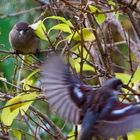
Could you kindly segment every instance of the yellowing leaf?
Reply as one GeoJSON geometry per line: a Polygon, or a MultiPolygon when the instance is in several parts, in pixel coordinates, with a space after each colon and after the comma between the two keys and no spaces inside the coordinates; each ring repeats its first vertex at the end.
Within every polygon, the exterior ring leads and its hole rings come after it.
{"type": "Polygon", "coordinates": [[[90,5],[89,4],[89,8],[91,12],[95,12],[99,10],[98,9],[96,6],[90,5]]]}
{"type": "Polygon", "coordinates": [[[35,30],[36,35],[41,39],[43,40],[47,40],[45,33],[46,35],[46,28],[42,20],[39,20],[38,22],[31,25],[30,26],[31,28],[35,30]]]}
{"type": "Polygon", "coordinates": [[[123,82],[123,83],[127,84],[129,81],[131,77],[129,74],[121,73],[115,73],[116,77],[122,80],[123,82]]]}
{"type": "Polygon", "coordinates": [[[98,14],[96,17],[96,19],[98,23],[98,24],[102,24],[105,20],[106,18],[105,14],[98,14]]]}
{"type": "Polygon", "coordinates": [[[97,24],[101,24],[105,21],[106,17],[105,14],[101,13],[102,11],[96,7],[91,5],[89,5],[90,11],[96,13],[95,15],[96,21],[99,23],[97,24]]]}
{"type": "Polygon", "coordinates": [[[23,89],[28,90],[31,88],[27,85],[32,85],[34,81],[31,79],[30,81],[29,79],[38,72],[41,70],[37,69],[34,71],[30,74],[29,74],[27,78],[21,81],[22,84],[23,82],[23,89]]]}
{"type": "MultiPolygon", "coordinates": [[[[81,44],[79,43],[75,45],[72,49],[73,50],[75,54],[80,54],[81,52],[81,44]]],[[[83,58],[88,60],[89,58],[89,54],[83,46],[83,48],[82,52],[83,58]]],[[[81,62],[81,57],[80,57],[76,59],[77,62],[81,62]]]]}
{"type": "Polygon", "coordinates": [[[138,131],[134,131],[130,133],[128,133],[128,140],[139,140],[140,138],[140,130],[136,130],[138,131]]]}
{"type": "Polygon", "coordinates": [[[132,83],[136,83],[140,82],[140,68],[138,67],[134,74],[134,75],[131,81],[132,83]]]}
{"type": "MultiPolygon", "coordinates": [[[[94,41],[95,39],[95,37],[92,31],[88,28],[83,28],[82,31],[83,36],[82,34],[84,41],[94,41]]],[[[69,40],[73,39],[77,41],[80,41],[81,39],[81,30],[77,31],[79,32],[73,33],[71,35],[67,36],[68,41],[69,40]]]]}
{"type": "MultiPolygon", "coordinates": [[[[70,61],[71,64],[76,70],[78,74],[80,71],[80,67],[81,67],[79,62],[76,60],[78,59],[74,60],[71,58],[70,61]]],[[[83,71],[94,71],[94,68],[88,64],[84,63],[83,66],[83,71]]]]}
{"type": "MultiPolygon", "coordinates": [[[[71,137],[67,140],[75,140],[75,127],[72,127],[74,128],[70,131],[72,132],[69,132],[68,137],[71,137]]],[[[81,129],[81,126],[79,126],[77,127],[78,131],[77,129],[78,133],[79,133],[81,129]]]]}
{"type": "Polygon", "coordinates": [[[18,95],[11,99],[6,103],[5,107],[2,111],[1,118],[2,122],[7,126],[10,126],[15,118],[16,118],[20,111],[22,116],[23,114],[24,116],[24,114],[32,103],[34,102],[30,100],[34,100],[37,96],[37,94],[35,93],[31,93],[33,94],[22,94],[18,95]]]}
{"type": "Polygon", "coordinates": [[[131,78],[131,82],[131,83],[136,84],[140,82],[140,68],[138,67],[134,74],[134,77],[133,75],[132,80],[131,77],[131,75],[123,73],[115,73],[116,77],[121,79],[126,85],[129,81],[131,78]]]}
{"type": "Polygon", "coordinates": [[[43,20],[50,19],[54,19],[59,20],[68,25],[71,27],[73,27],[72,23],[68,20],[67,21],[64,17],[58,16],[51,16],[46,18],[43,20]]]}
{"type": "Polygon", "coordinates": [[[62,23],[64,24],[58,24],[52,27],[48,32],[48,35],[50,31],[53,30],[59,30],[65,32],[71,33],[71,29],[70,29],[69,25],[62,23]]]}
{"type": "Polygon", "coordinates": [[[117,4],[111,0],[108,0],[108,4],[114,6],[117,4]]]}
{"type": "Polygon", "coordinates": [[[14,129],[12,129],[13,134],[15,137],[16,138],[18,139],[16,140],[21,140],[22,136],[21,131],[14,129]]]}

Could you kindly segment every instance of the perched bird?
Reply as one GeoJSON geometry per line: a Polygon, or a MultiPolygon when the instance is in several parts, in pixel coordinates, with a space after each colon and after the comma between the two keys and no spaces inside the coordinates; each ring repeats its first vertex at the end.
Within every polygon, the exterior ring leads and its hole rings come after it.
{"type": "Polygon", "coordinates": [[[79,140],[91,140],[93,136],[101,136],[107,138],[113,137],[115,138],[119,136],[124,135],[129,132],[134,130],[140,128],[140,122],[136,123],[135,121],[139,119],[140,115],[140,108],[139,104],[131,104],[121,103],[118,99],[118,95],[120,91],[123,84],[121,80],[116,78],[112,78],[106,81],[102,87],[98,88],[94,88],[91,86],[85,84],[77,78],[71,74],[70,74],[68,66],[59,56],[54,56],[47,59],[47,60],[41,68],[41,75],[42,89],[46,96],[46,98],[50,105],[55,111],[59,115],[64,119],[74,124],[82,124],[82,128],[80,133],[79,140]]]}
{"type": "Polygon", "coordinates": [[[34,31],[30,26],[29,28],[29,24],[25,22],[20,22],[15,25],[14,26],[10,32],[9,35],[9,40],[11,45],[16,52],[18,54],[22,54],[26,55],[27,54],[31,54],[31,53],[33,54],[39,52],[40,46],[40,41],[38,37],[36,35],[34,31]]]}

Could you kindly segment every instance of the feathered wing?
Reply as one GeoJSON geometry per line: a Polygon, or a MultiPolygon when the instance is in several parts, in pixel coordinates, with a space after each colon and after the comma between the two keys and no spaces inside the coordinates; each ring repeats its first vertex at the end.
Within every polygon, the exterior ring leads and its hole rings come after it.
{"type": "Polygon", "coordinates": [[[83,93],[79,91],[78,87],[79,83],[78,80],[73,78],[72,75],[69,74],[68,70],[68,66],[64,64],[64,63],[60,57],[55,56],[50,58],[49,58],[42,67],[41,70],[41,79],[43,91],[45,93],[46,97],[47,100],[51,107],[53,107],[56,113],[65,120],[66,120],[75,124],[78,124],[80,120],[81,115],[81,111],[80,107],[78,107],[76,102],[83,100],[83,93]],[[77,100],[73,100],[73,98],[76,99],[77,97],[77,100]],[[76,96],[76,92],[80,92],[77,94],[76,96]]]}
{"type": "Polygon", "coordinates": [[[126,135],[129,132],[131,132],[135,130],[140,129],[140,113],[138,114],[127,116],[126,117],[119,120],[110,121],[106,121],[104,120],[100,121],[98,125],[96,126],[97,128],[96,134],[103,136],[105,138],[117,138],[117,137],[126,135]]]}

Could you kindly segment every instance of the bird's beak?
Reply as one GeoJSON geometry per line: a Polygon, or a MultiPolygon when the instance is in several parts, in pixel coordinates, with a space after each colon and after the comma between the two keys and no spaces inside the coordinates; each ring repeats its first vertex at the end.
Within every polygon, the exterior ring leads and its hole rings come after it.
{"type": "Polygon", "coordinates": [[[21,34],[19,35],[23,35],[24,31],[22,30],[18,32],[21,34]]]}

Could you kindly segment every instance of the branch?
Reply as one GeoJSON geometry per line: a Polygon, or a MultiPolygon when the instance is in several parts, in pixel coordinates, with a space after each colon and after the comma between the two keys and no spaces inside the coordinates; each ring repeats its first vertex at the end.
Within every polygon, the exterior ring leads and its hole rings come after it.
{"type": "Polygon", "coordinates": [[[48,116],[40,112],[35,108],[32,106],[30,106],[30,110],[36,113],[37,114],[47,122],[48,122],[48,123],[55,132],[56,135],[58,140],[66,140],[66,138],[58,127],[50,120],[48,116]]]}

